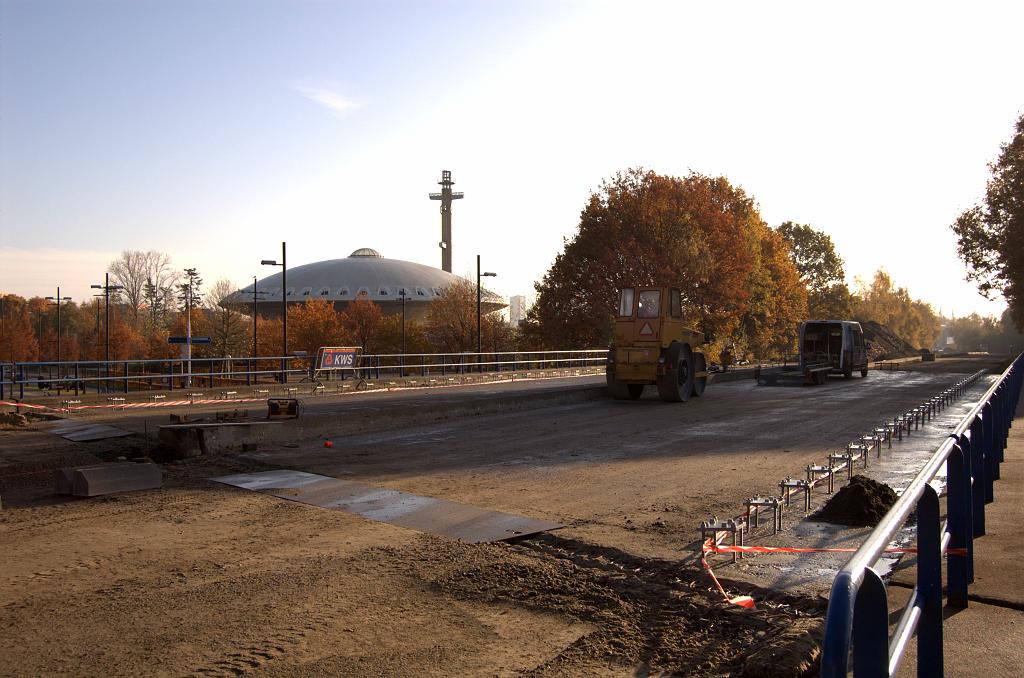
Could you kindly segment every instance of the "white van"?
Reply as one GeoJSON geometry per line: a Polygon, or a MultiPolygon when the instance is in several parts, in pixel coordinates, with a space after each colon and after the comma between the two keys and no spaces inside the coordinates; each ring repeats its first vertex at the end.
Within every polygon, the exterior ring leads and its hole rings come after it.
{"type": "Polygon", "coordinates": [[[840,320],[809,320],[801,323],[799,330],[800,368],[804,373],[827,366],[832,368],[828,372],[841,374],[847,378],[851,377],[854,371],[859,370],[862,377],[866,377],[868,373],[868,359],[862,327],[859,322],[840,320]]]}

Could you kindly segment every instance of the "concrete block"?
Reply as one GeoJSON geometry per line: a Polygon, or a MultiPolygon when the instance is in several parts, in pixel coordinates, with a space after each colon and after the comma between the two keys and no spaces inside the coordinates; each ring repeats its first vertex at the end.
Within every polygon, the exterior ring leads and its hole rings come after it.
{"type": "Polygon", "coordinates": [[[158,488],[162,486],[162,473],[159,465],[146,463],[142,464],[128,463],[124,464],[107,464],[76,469],[73,476],[73,495],[81,497],[90,497],[119,492],[158,488]]]}
{"type": "Polygon", "coordinates": [[[73,486],[75,467],[66,467],[64,468],[55,469],[54,473],[55,489],[55,494],[60,495],[69,495],[73,494],[73,486]]]}
{"type": "Polygon", "coordinates": [[[55,494],[60,495],[74,495],[74,482],[75,472],[81,469],[115,465],[135,465],[128,462],[113,462],[111,463],[91,464],[74,467],[66,467],[55,469],[54,473],[55,489],[55,494]]]}
{"type": "Polygon", "coordinates": [[[171,426],[161,426],[158,431],[158,443],[168,459],[183,459],[199,456],[203,454],[200,429],[189,427],[180,424],[171,426]]]}

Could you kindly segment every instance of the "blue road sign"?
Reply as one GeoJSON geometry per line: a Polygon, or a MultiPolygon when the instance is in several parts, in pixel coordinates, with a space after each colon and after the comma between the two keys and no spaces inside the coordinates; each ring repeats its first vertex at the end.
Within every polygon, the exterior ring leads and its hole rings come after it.
{"type": "MultiPolygon", "coordinates": [[[[188,337],[182,336],[168,336],[168,344],[189,344],[188,337]]],[[[199,344],[211,344],[212,342],[210,337],[193,336],[190,343],[194,345],[199,344]]]]}

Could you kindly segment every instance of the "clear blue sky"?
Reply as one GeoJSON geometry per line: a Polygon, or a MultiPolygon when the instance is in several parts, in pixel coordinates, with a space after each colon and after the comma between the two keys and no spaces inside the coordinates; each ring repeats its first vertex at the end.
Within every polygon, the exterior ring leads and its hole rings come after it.
{"type": "Polygon", "coordinates": [[[530,293],[574,229],[588,193],[617,170],[639,165],[664,173],[721,173],[753,195],[771,225],[791,218],[832,234],[852,280],[883,265],[900,285],[945,311],[999,313],[1002,304],[985,304],[965,282],[948,224],[982,194],[987,168],[1024,106],[1018,38],[1024,15],[1019,3],[822,5],[749,3],[431,2],[0,1],[0,290],[47,295],[57,283],[80,300],[122,248],[168,251],[178,267],[197,266],[209,283],[225,276],[242,287],[288,239],[290,265],[347,255],[357,247],[372,246],[386,256],[440,265],[438,204],[427,199],[443,169],[450,169],[466,198],[455,206],[454,272],[470,274],[477,252],[498,275],[492,287],[503,294],[530,293]]]}

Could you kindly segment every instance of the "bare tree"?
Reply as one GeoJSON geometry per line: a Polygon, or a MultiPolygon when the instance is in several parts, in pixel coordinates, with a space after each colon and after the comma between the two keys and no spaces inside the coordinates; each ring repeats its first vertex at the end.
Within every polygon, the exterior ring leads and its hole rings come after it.
{"type": "Polygon", "coordinates": [[[204,295],[203,304],[206,308],[213,310],[219,310],[221,301],[238,289],[228,278],[220,278],[212,285],[204,295]]]}
{"type": "Polygon", "coordinates": [[[138,324],[139,312],[146,300],[146,292],[147,282],[157,290],[172,289],[178,276],[171,266],[171,257],[165,253],[154,251],[125,250],[108,267],[109,272],[113,275],[115,283],[124,287],[123,294],[129,307],[133,323],[138,324]]]}
{"type": "Polygon", "coordinates": [[[203,296],[202,303],[211,322],[212,353],[218,356],[245,355],[250,346],[251,337],[249,319],[241,313],[222,306],[220,301],[236,291],[237,287],[226,278],[221,278],[215,282],[203,296]]]}

